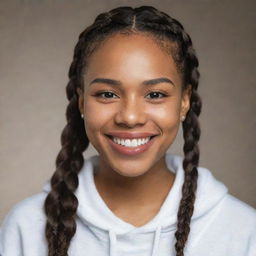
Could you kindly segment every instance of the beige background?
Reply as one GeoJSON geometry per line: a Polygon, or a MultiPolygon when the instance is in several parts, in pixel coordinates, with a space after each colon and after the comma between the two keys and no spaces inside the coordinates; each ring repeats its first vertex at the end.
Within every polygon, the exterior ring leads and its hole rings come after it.
{"type": "MultiPolygon", "coordinates": [[[[255,1],[229,1],[199,0],[181,1],[120,1],[65,0],[45,1],[28,0],[18,1],[2,0],[0,4],[0,47],[1,51],[0,60],[0,98],[1,130],[0,139],[1,151],[0,160],[1,164],[0,177],[0,222],[13,205],[25,198],[41,191],[43,185],[51,176],[55,169],[54,162],[60,147],[60,134],[65,124],[65,110],[67,103],[65,88],[68,81],[67,74],[79,33],[90,24],[98,13],[123,5],[153,5],[180,20],[191,36],[199,57],[201,77],[199,91],[203,100],[202,114],[200,118],[202,130],[200,143],[201,151],[200,165],[211,170],[215,177],[223,182],[228,188],[230,193],[256,208],[256,190],[255,149],[256,139],[255,101],[256,97],[255,80],[255,1]]],[[[180,132],[175,142],[169,151],[178,154],[182,154],[183,139],[180,132]]],[[[85,154],[86,157],[96,153],[91,147],[85,154]]]]}

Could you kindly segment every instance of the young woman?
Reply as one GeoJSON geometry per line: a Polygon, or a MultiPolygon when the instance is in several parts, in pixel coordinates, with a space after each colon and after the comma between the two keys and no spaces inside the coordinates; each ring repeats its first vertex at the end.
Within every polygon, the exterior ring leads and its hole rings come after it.
{"type": "Polygon", "coordinates": [[[30,256],[63,256],[67,255],[82,256],[206,256],[256,256],[256,213],[255,209],[229,194],[226,185],[215,179],[208,169],[198,166],[200,129],[198,119],[201,109],[201,99],[197,92],[199,78],[198,61],[189,36],[178,21],[151,6],[142,6],[137,8],[120,7],[97,16],[94,23],[81,33],[74,52],[74,58],[69,71],[69,81],[66,91],[69,102],[66,112],[67,122],[61,136],[62,147],[56,159],[56,170],[51,179],[44,187],[43,192],[26,199],[16,205],[6,217],[1,228],[0,247],[0,255],[5,256],[23,255],[30,256]],[[167,153],[167,149],[173,144],[181,123],[184,137],[184,157],[167,153]],[[83,153],[91,142],[99,154],[88,158],[84,162],[83,153]]]}

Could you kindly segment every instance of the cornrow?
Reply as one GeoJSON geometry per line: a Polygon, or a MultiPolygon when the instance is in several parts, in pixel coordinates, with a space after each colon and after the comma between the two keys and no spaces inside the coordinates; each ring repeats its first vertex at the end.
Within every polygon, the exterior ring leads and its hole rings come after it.
{"type": "Polygon", "coordinates": [[[191,86],[190,108],[182,125],[183,130],[184,144],[183,148],[184,154],[183,166],[184,170],[184,182],[182,188],[182,196],[177,215],[177,230],[175,233],[176,242],[175,246],[176,252],[176,256],[183,256],[185,246],[190,230],[190,223],[193,212],[197,186],[199,155],[199,148],[198,143],[200,136],[200,128],[198,117],[201,111],[201,99],[197,92],[199,77],[198,64],[198,60],[195,53],[190,36],[185,32],[183,26],[175,19],[151,6],[143,6],[136,8],[126,6],[122,6],[100,14],[95,19],[93,24],[89,26],[79,35],[79,39],[75,47],[73,58],[69,71],[69,81],[66,88],[66,94],[69,101],[66,112],[67,124],[63,130],[61,136],[61,143],[62,147],[56,159],[56,169],[51,179],[51,190],[47,196],[44,205],[45,212],[47,219],[45,234],[48,242],[48,256],[67,256],[70,242],[76,231],[75,215],[79,203],[74,193],[78,186],[78,174],[82,167],[84,162],[83,151],[87,149],[89,142],[85,129],[83,119],[81,119],[78,103],[78,95],[76,89],[79,88],[84,89],[83,78],[91,55],[107,38],[116,33],[128,34],[135,33],[142,33],[153,38],[166,53],[172,56],[182,76],[182,90],[191,86]]]}

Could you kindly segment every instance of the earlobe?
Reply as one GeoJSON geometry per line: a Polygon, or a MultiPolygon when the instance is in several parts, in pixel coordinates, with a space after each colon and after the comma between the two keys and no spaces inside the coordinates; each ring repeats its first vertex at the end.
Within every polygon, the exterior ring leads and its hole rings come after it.
{"type": "Polygon", "coordinates": [[[188,111],[189,111],[190,105],[190,99],[192,92],[192,87],[191,85],[187,85],[189,86],[184,90],[182,98],[182,102],[181,117],[182,119],[182,116],[186,116],[188,111]]]}
{"type": "Polygon", "coordinates": [[[76,90],[77,93],[80,97],[82,95],[82,91],[81,88],[78,87],[76,90]]]}

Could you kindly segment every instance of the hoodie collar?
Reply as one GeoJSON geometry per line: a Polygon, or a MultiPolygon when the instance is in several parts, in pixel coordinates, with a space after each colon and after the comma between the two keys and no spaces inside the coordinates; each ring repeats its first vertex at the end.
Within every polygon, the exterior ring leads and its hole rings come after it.
{"type": "MultiPolygon", "coordinates": [[[[173,185],[159,211],[156,216],[143,226],[137,227],[117,217],[108,207],[101,197],[96,187],[94,180],[94,173],[95,167],[99,162],[99,155],[94,155],[84,160],[84,164],[78,176],[79,178],[79,185],[75,193],[79,203],[77,211],[77,216],[89,227],[95,230],[106,233],[108,234],[110,243],[110,256],[116,256],[116,251],[117,235],[122,235],[130,233],[135,234],[150,233],[154,234],[154,240],[151,255],[155,256],[157,255],[161,232],[175,230],[177,221],[177,214],[181,196],[181,191],[184,180],[183,157],[175,155],[166,152],[165,159],[168,169],[176,174],[173,185]]],[[[194,219],[198,219],[212,209],[227,193],[227,187],[222,183],[214,178],[210,171],[206,168],[198,167],[198,181],[194,211],[191,222],[194,219]]],[[[43,189],[47,194],[50,190],[50,180],[45,185],[43,189]]]]}

